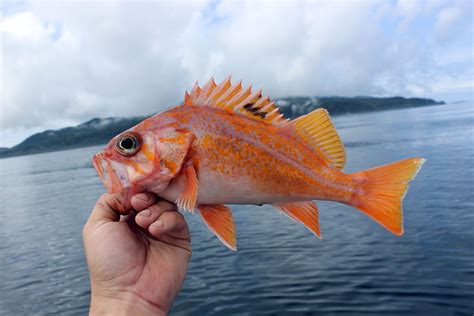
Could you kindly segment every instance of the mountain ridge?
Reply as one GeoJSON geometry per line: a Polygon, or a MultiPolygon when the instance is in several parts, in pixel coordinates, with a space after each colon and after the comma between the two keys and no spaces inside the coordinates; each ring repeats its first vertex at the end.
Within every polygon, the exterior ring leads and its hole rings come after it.
{"type": "MultiPolygon", "coordinates": [[[[34,154],[104,144],[108,142],[111,138],[137,124],[149,116],[137,116],[128,118],[118,117],[94,118],[76,126],[63,128],[56,130],[47,130],[31,135],[19,144],[10,148],[0,148],[0,158],[34,154]]],[[[336,115],[389,110],[405,108],[445,104],[445,102],[422,98],[388,97],[384,98],[367,96],[347,97],[332,96],[314,97],[297,97],[293,96],[275,100],[281,111],[286,117],[292,119],[321,107],[326,108],[331,115],[336,115]]]]}

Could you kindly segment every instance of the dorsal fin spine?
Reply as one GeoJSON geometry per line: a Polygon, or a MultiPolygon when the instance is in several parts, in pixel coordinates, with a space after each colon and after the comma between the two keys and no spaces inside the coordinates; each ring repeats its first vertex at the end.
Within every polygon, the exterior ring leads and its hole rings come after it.
{"type": "Polygon", "coordinates": [[[233,97],[234,95],[238,93],[238,92],[241,88],[241,82],[242,82],[241,80],[238,84],[233,87],[229,88],[217,101],[216,100],[217,106],[223,107],[227,101],[233,97]]]}
{"type": "Polygon", "coordinates": [[[268,108],[268,104],[270,103],[268,95],[267,97],[262,98],[255,103],[254,106],[254,107],[258,107],[261,111],[267,110],[265,109],[268,108]]]}
{"type": "Polygon", "coordinates": [[[191,95],[198,94],[200,93],[201,89],[198,84],[198,82],[197,80],[193,86],[191,93],[191,95]]]}
{"type": "Polygon", "coordinates": [[[203,87],[201,91],[199,96],[196,101],[197,104],[204,104],[210,94],[214,89],[216,86],[213,76],[203,87]]]}
{"type": "Polygon", "coordinates": [[[265,112],[269,110],[272,106],[271,102],[268,101],[270,100],[264,100],[269,103],[266,103],[261,107],[260,108],[261,111],[265,112]]]}
{"type": "Polygon", "coordinates": [[[280,126],[280,123],[284,123],[288,122],[279,111],[274,101],[271,102],[269,97],[263,97],[261,90],[252,93],[251,85],[242,90],[242,81],[239,81],[236,85],[231,85],[230,76],[217,85],[212,77],[201,89],[196,81],[190,94],[185,93],[185,105],[206,106],[219,108],[223,110],[245,116],[255,120],[263,121],[269,123],[280,126]]]}
{"type": "Polygon", "coordinates": [[[201,93],[208,91],[211,87],[215,85],[214,79],[212,76],[207,83],[202,87],[201,93]]]}
{"type": "Polygon", "coordinates": [[[185,94],[184,105],[189,105],[193,104],[191,103],[191,99],[189,94],[186,89],[185,94]]]}
{"type": "Polygon", "coordinates": [[[232,108],[236,105],[237,105],[251,94],[251,86],[250,86],[235,95],[230,101],[229,99],[227,106],[226,104],[226,108],[232,108]]]}
{"type": "Polygon", "coordinates": [[[205,104],[210,104],[211,102],[216,100],[221,97],[224,92],[231,87],[231,76],[228,76],[224,81],[219,84],[209,96],[208,98],[205,102],[205,104]]]}
{"type": "MultiPolygon", "coordinates": [[[[256,102],[261,96],[262,89],[260,89],[254,93],[250,95],[239,103],[240,104],[235,105],[233,109],[235,111],[240,110],[243,106],[256,102]]],[[[255,105],[256,103],[252,106],[255,108],[256,107],[255,105]]]]}
{"type": "MultiPolygon", "coordinates": [[[[278,115],[278,108],[276,108],[274,109],[267,114],[266,117],[269,119],[273,119],[274,114],[275,115],[278,115]]],[[[274,101],[269,104],[271,106],[272,106],[276,103],[274,101]]]]}
{"type": "Polygon", "coordinates": [[[282,120],[283,119],[283,115],[284,114],[280,113],[274,118],[273,118],[272,122],[275,123],[276,123],[282,120]]]}

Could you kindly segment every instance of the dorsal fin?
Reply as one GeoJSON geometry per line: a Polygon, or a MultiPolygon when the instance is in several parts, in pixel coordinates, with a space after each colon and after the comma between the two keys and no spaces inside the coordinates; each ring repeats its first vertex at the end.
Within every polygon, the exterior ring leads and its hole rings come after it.
{"type": "Polygon", "coordinates": [[[346,162],[346,156],[343,144],[334,126],[326,109],[320,108],[308,114],[301,116],[290,122],[291,125],[298,135],[302,137],[306,141],[313,146],[318,148],[328,163],[338,169],[343,169],[346,162]]]}
{"type": "Polygon", "coordinates": [[[263,97],[261,91],[252,92],[252,87],[243,88],[241,81],[233,85],[231,83],[231,78],[230,76],[217,85],[212,77],[201,89],[196,82],[190,94],[186,92],[184,105],[212,106],[244,115],[250,118],[274,124],[279,124],[287,121],[278,110],[274,101],[270,101],[269,97],[263,97]]]}

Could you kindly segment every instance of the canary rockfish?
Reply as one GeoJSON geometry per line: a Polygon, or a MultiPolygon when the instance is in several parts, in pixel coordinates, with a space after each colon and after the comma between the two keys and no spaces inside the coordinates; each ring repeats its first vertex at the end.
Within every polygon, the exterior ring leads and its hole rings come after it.
{"type": "Polygon", "coordinates": [[[201,88],[196,83],[190,94],[185,93],[184,103],[146,119],[137,125],[113,138],[103,151],[94,156],[93,163],[109,193],[124,192],[127,196],[141,192],[153,192],[162,198],[175,203],[180,209],[192,212],[198,210],[205,224],[227,247],[236,250],[236,234],[231,209],[223,204],[270,204],[292,219],[304,225],[317,236],[321,237],[318,219],[318,208],[313,200],[328,200],[342,203],[359,209],[394,234],[403,235],[402,201],[408,188],[408,184],[416,175],[425,160],[421,158],[411,158],[351,174],[342,173],[347,158],[342,142],[325,109],[319,109],[292,120],[285,119],[276,106],[274,101],[262,96],[261,90],[252,93],[251,87],[243,88],[241,82],[232,86],[230,76],[218,85],[212,79],[201,88]]]}

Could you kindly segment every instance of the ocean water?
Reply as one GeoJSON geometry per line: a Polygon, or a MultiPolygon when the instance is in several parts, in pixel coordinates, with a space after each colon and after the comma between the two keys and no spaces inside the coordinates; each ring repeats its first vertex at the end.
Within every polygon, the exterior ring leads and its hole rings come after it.
{"type": "MultiPolygon", "coordinates": [[[[346,172],[352,172],[412,156],[423,156],[427,162],[412,185],[405,200],[405,236],[393,236],[357,210],[335,203],[319,202],[321,230],[325,239],[319,241],[306,229],[274,211],[270,206],[233,206],[238,235],[238,252],[228,251],[205,227],[198,216],[186,215],[192,235],[193,256],[183,289],[173,307],[170,315],[452,315],[473,315],[474,308],[474,108],[472,104],[446,105],[335,117],[334,121],[346,146],[348,158],[346,172]]],[[[87,313],[90,294],[88,276],[82,247],[81,230],[95,201],[104,190],[90,164],[90,158],[100,147],[86,148],[0,160],[0,191],[2,196],[0,230],[0,315],[74,315],[87,313]]]]}

